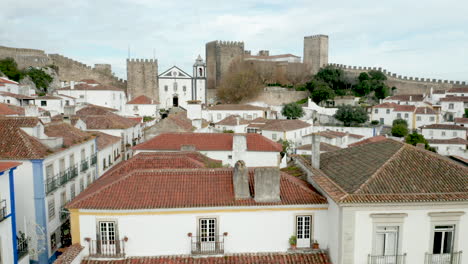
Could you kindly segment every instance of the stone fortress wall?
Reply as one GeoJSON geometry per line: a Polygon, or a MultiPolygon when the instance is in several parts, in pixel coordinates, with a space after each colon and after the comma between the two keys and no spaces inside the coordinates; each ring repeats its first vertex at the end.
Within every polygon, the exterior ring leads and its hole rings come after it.
{"type": "Polygon", "coordinates": [[[330,63],[329,65],[343,70],[347,79],[352,82],[355,81],[361,72],[367,72],[371,70],[375,70],[380,71],[388,77],[386,82],[388,86],[397,88],[395,94],[419,94],[424,93],[429,94],[431,87],[434,90],[448,90],[452,88],[463,87],[468,87],[468,85],[464,80],[463,82],[459,81],[436,79],[416,77],[412,77],[404,76],[389,71],[380,67],[372,67],[352,66],[334,63],[330,63]]]}
{"type": "Polygon", "coordinates": [[[111,85],[119,88],[126,89],[127,84],[125,80],[119,78],[113,75],[110,64],[96,64],[94,68],[74,60],[58,54],[46,54],[43,50],[31,49],[15,48],[0,46],[0,59],[10,57],[14,59],[21,70],[28,67],[43,67],[51,65],[56,65],[59,69],[58,74],[60,81],[77,81],[85,79],[93,79],[105,85],[111,85]]]}
{"type": "Polygon", "coordinates": [[[159,102],[158,73],[158,61],[153,59],[127,59],[127,93],[132,99],[140,95],[145,95],[159,102]]]}
{"type": "Polygon", "coordinates": [[[328,64],[328,35],[313,35],[304,37],[303,62],[310,70],[311,74],[316,74],[320,69],[328,64]]]}

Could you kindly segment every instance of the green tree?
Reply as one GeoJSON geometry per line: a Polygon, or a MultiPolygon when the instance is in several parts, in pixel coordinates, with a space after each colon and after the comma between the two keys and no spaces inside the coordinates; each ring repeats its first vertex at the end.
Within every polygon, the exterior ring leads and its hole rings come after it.
{"type": "Polygon", "coordinates": [[[372,79],[371,78],[367,72],[361,72],[358,77],[358,81],[361,82],[368,80],[372,79]]]}
{"type": "Polygon", "coordinates": [[[323,101],[329,100],[334,98],[335,94],[333,90],[331,89],[327,83],[320,81],[314,81],[314,87],[312,91],[311,92],[311,97],[314,102],[318,104],[323,101]]]}
{"type": "Polygon", "coordinates": [[[408,124],[406,120],[402,119],[395,119],[392,124],[392,126],[399,125],[405,125],[403,126],[408,127],[408,124]]]}
{"type": "Polygon", "coordinates": [[[343,105],[344,106],[339,106],[337,111],[334,116],[336,119],[343,122],[345,126],[350,126],[353,124],[360,124],[366,122],[368,119],[368,115],[365,109],[359,106],[343,105]]]}
{"type": "Polygon", "coordinates": [[[24,75],[17,67],[17,65],[13,58],[7,58],[0,60],[0,71],[4,74],[10,79],[16,81],[18,81],[22,79],[24,75]]]}
{"type": "Polygon", "coordinates": [[[465,111],[464,116],[466,118],[468,118],[468,108],[465,108],[464,113],[465,111]]]}
{"type": "Polygon", "coordinates": [[[378,83],[374,86],[375,96],[378,99],[383,99],[390,95],[389,88],[387,85],[382,82],[378,83]]]}
{"type": "Polygon", "coordinates": [[[356,96],[364,96],[370,93],[373,88],[372,81],[368,80],[365,80],[361,81],[352,88],[353,91],[356,96]]]}
{"type": "Polygon", "coordinates": [[[372,70],[368,72],[369,75],[372,80],[380,81],[384,81],[388,79],[387,78],[381,71],[374,70],[372,70]]]}
{"type": "Polygon", "coordinates": [[[406,125],[402,124],[397,124],[392,126],[391,132],[392,136],[399,137],[405,137],[408,133],[408,129],[406,125]]]}
{"type": "Polygon", "coordinates": [[[425,149],[429,150],[433,152],[436,152],[435,148],[429,146],[428,142],[427,141],[424,137],[423,135],[419,134],[415,131],[412,131],[414,132],[408,135],[407,135],[405,139],[406,143],[416,146],[418,143],[422,143],[425,145],[425,149]]]}
{"type": "Polygon", "coordinates": [[[289,119],[296,119],[302,117],[304,114],[302,107],[298,104],[293,102],[294,103],[285,104],[283,107],[281,112],[283,116],[285,116],[289,119]]]}
{"type": "Polygon", "coordinates": [[[372,70],[367,73],[363,72],[358,76],[356,85],[352,87],[352,90],[356,96],[365,96],[373,92],[377,99],[382,99],[386,97],[390,94],[390,89],[385,83],[387,77],[381,71],[372,70]]]}
{"type": "Polygon", "coordinates": [[[30,69],[26,71],[26,73],[32,80],[35,84],[38,89],[42,91],[47,93],[47,89],[50,83],[52,82],[53,78],[48,74],[44,71],[42,69],[30,68],[30,69]]]}

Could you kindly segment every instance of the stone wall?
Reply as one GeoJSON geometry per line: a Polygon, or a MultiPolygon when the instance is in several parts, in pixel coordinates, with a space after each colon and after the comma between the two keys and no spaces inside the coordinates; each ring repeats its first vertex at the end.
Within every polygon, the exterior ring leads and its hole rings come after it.
{"type": "Polygon", "coordinates": [[[326,66],[328,63],[328,36],[324,35],[314,35],[312,36],[308,36],[304,37],[303,63],[307,65],[310,70],[312,74],[316,74],[320,68],[326,66]]]}
{"type": "Polygon", "coordinates": [[[431,88],[435,90],[447,90],[452,88],[461,87],[468,87],[468,84],[465,82],[449,80],[433,79],[429,78],[413,77],[403,76],[389,71],[380,67],[371,67],[351,66],[340,64],[331,63],[330,65],[341,69],[345,72],[345,76],[348,81],[355,82],[358,75],[362,72],[367,72],[371,70],[377,70],[382,72],[388,77],[386,82],[388,86],[397,88],[394,94],[414,94],[429,93],[431,88]]]}
{"type": "Polygon", "coordinates": [[[257,102],[261,102],[269,105],[273,105],[280,106],[287,103],[296,102],[302,99],[306,98],[310,95],[308,91],[295,91],[294,89],[290,89],[279,87],[266,87],[259,95],[254,98],[242,101],[241,104],[257,102]]]}
{"type": "Polygon", "coordinates": [[[120,79],[113,75],[109,64],[96,64],[95,68],[76,61],[58,54],[46,54],[43,50],[15,48],[0,46],[0,59],[11,57],[15,60],[21,70],[22,69],[32,66],[33,67],[42,67],[50,65],[55,65],[59,67],[58,76],[59,80],[64,81],[78,81],[84,79],[93,79],[105,85],[110,85],[124,89],[126,88],[126,81],[120,79]]]}
{"type": "Polygon", "coordinates": [[[132,99],[140,95],[145,95],[159,102],[158,72],[158,60],[149,59],[127,59],[127,93],[132,99]]]}

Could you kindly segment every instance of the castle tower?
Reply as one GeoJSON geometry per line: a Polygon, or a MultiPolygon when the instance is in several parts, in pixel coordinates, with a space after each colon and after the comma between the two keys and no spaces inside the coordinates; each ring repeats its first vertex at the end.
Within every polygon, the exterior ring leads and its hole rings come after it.
{"type": "Polygon", "coordinates": [[[140,95],[145,95],[159,102],[158,72],[158,65],[157,60],[149,59],[127,59],[127,93],[130,98],[134,98],[140,95]]]}
{"type": "Polygon", "coordinates": [[[206,64],[207,70],[206,74],[207,80],[207,101],[211,103],[216,96],[216,89],[219,84],[223,74],[228,70],[230,65],[233,60],[244,55],[244,42],[220,41],[213,41],[206,43],[206,64]]]}
{"type": "Polygon", "coordinates": [[[303,62],[309,69],[312,74],[316,74],[321,67],[328,65],[328,35],[315,35],[313,36],[308,36],[304,37],[304,45],[303,62]]]}
{"type": "Polygon", "coordinates": [[[192,100],[198,100],[202,102],[202,103],[206,103],[206,64],[203,60],[199,54],[193,66],[193,74],[192,95],[192,100]]]}

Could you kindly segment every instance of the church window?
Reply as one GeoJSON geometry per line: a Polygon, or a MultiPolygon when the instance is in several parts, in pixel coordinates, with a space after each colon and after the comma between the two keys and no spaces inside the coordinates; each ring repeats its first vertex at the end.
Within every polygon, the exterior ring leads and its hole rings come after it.
{"type": "Polygon", "coordinates": [[[168,89],[168,86],[166,85],[165,84],[164,89],[167,93],[168,89]]]}
{"type": "Polygon", "coordinates": [[[203,76],[203,69],[201,68],[199,68],[199,76],[203,76]]]}
{"type": "Polygon", "coordinates": [[[173,90],[176,91],[177,91],[177,82],[174,82],[173,86],[173,90]]]}
{"type": "Polygon", "coordinates": [[[183,89],[183,91],[186,92],[186,86],[184,84],[183,89]]]}

